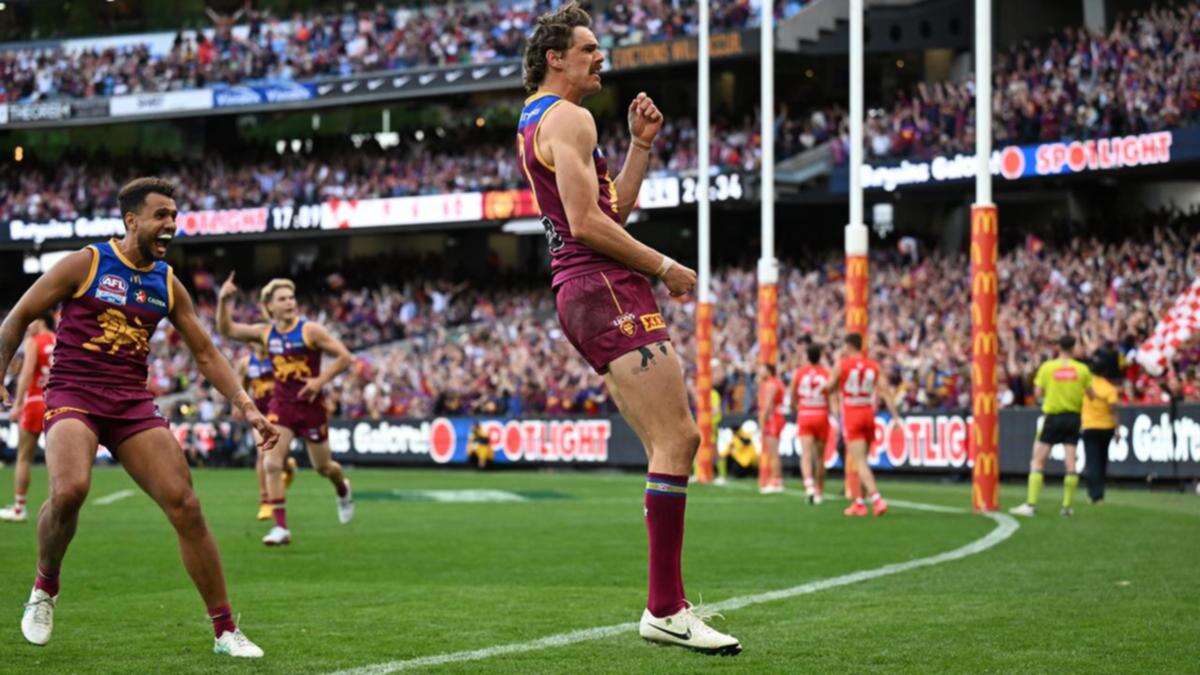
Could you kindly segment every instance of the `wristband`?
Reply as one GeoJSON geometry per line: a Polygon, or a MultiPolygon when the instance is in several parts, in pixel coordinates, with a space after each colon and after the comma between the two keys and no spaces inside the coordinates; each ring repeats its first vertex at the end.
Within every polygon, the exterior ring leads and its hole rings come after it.
{"type": "Polygon", "coordinates": [[[634,146],[648,151],[652,148],[652,144],[637,138],[632,139],[632,145],[634,146]]]}
{"type": "Polygon", "coordinates": [[[663,278],[674,265],[675,261],[669,257],[664,255],[662,261],[654,275],[658,278],[663,278]]]}

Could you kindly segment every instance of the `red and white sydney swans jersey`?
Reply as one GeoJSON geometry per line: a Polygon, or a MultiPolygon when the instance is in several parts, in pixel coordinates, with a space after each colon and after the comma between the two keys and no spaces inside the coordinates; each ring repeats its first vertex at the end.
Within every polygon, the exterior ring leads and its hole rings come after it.
{"type": "Polygon", "coordinates": [[[874,395],[881,370],[879,364],[872,359],[861,355],[843,358],[838,367],[840,378],[838,384],[842,398],[843,409],[873,409],[875,404],[874,395]]]}
{"type": "Polygon", "coordinates": [[[792,382],[792,393],[798,417],[819,416],[824,416],[828,414],[828,396],[823,390],[830,379],[830,372],[822,366],[807,365],[799,368],[795,371],[792,382]]]}

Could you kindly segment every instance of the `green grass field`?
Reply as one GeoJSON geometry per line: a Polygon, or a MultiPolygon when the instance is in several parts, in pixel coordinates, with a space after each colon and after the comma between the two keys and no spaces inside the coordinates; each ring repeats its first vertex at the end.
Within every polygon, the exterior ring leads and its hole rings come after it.
{"type": "MultiPolygon", "coordinates": [[[[0,646],[0,672],[324,672],[528,641],[582,629],[637,621],[644,599],[645,553],[641,477],[633,474],[353,470],[359,501],[356,522],[339,527],[329,486],[309,470],[300,475],[288,498],[294,545],[270,551],[258,543],[266,525],[255,521],[256,487],[250,471],[200,470],[194,477],[209,522],[218,537],[240,625],[268,654],[261,662],[238,662],[211,654],[211,633],[203,608],[178,561],[174,535],[154,505],[142,493],[101,506],[94,500],[135,486],[119,469],[98,469],[77,537],[65,563],[54,639],[42,649],[24,643],[18,621],[36,562],[33,524],[0,526],[0,646]],[[526,501],[466,503],[421,502],[419,490],[490,490],[517,493],[526,501]]],[[[644,643],[631,631],[567,645],[440,665],[442,672],[684,672],[702,669],[756,672],[1200,672],[1200,497],[1117,490],[1101,508],[1078,504],[1076,518],[1064,520],[1051,507],[1061,494],[1047,489],[1045,514],[1025,521],[1011,537],[977,555],[727,612],[718,626],[740,637],[746,650],[737,658],[714,658],[644,643]]],[[[693,486],[689,498],[685,575],[690,599],[710,604],[943,553],[985,537],[998,523],[980,516],[896,508],[883,519],[844,519],[841,501],[808,508],[797,493],[760,497],[746,484],[722,488],[693,486]]],[[[969,486],[885,480],[884,493],[893,499],[958,507],[968,504],[969,486]]],[[[45,474],[39,467],[31,502],[44,498],[45,474]]],[[[9,498],[12,469],[0,471],[0,495],[9,498]]],[[[1005,485],[1005,507],[1018,502],[1024,489],[1005,485]]]]}

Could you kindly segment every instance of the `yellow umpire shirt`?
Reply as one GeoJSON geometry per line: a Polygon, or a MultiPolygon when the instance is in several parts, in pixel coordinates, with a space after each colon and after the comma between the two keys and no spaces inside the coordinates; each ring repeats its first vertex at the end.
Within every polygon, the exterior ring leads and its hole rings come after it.
{"type": "Polygon", "coordinates": [[[1042,364],[1035,375],[1034,384],[1043,391],[1044,397],[1042,408],[1043,414],[1080,413],[1086,389],[1092,385],[1093,376],[1087,365],[1073,359],[1056,358],[1042,364]]]}

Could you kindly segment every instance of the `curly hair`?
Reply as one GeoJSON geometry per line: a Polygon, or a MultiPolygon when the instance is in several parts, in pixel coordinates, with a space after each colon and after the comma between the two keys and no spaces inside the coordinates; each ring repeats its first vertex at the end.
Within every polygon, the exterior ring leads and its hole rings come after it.
{"type": "Polygon", "coordinates": [[[541,15],[537,20],[534,32],[527,42],[524,58],[523,84],[528,93],[534,93],[545,78],[548,66],[546,56],[547,50],[564,51],[570,48],[574,27],[591,27],[591,16],[574,0],[561,6],[555,11],[541,15]]]}

